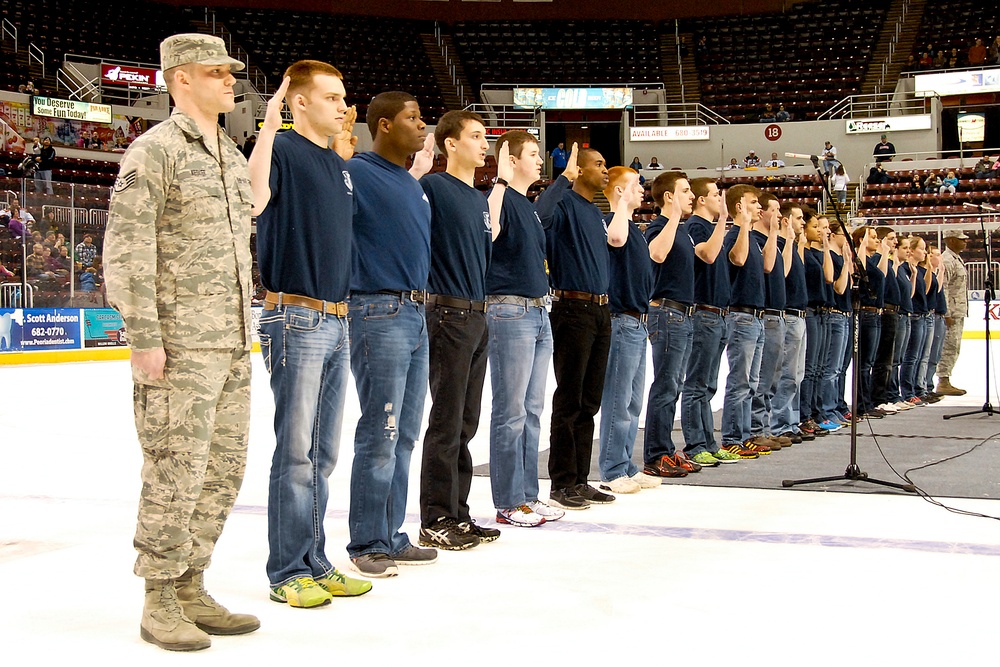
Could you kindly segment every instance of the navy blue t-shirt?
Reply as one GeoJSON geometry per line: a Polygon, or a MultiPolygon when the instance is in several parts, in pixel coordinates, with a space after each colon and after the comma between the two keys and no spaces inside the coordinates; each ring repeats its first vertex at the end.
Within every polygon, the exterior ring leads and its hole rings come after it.
{"type": "MultiPolygon", "coordinates": [[[[773,267],[770,273],[765,273],[765,307],[769,309],[784,310],[786,306],[786,295],[784,269],[784,259],[779,251],[776,255],[773,267]]],[[[762,248],[767,240],[767,235],[755,230],[751,230],[751,239],[762,248]]]]}
{"type": "Polygon", "coordinates": [[[482,192],[445,172],[424,175],[420,182],[431,206],[431,262],[427,289],[429,293],[456,297],[484,302],[486,294],[486,276],[491,257],[492,239],[488,200],[482,192]]]}
{"type": "MultiPolygon", "coordinates": [[[[653,285],[651,299],[667,298],[688,305],[694,304],[694,244],[688,232],[689,226],[683,222],[678,225],[673,245],[662,264],[651,261],[653,269],[653,285]]],[[[661,215],[654,219],[646,229],[645,236],[647,243],[657,238],[667,224],[667,218],[661,215]]]]}
{"type": "Polygon", "coordinates": [[[356,156],[346,163],[354,185],[357,210],[354,220],[354,269],[351,284],[351,291],[374,293],[382,290],[405,291],[425,289],[430,265],[430,207],[428,199],[421,186],[406,169],[387,160],[374,152],[368,152],[356,156]]]}
{"type": "Polygon", "coordinates": [[[357,206],[346,162],[333,150],[320,147],[292,130],[275,136],[270,171],[270,199],[265,209],[257,218],[257,253],[262,285],[270,291],[300,295],[332,302],[344,301],[348,296],[352,272],[352,219],[357,206]]]}
{"type": "Polygon", "coordinates": [[[925,278],[927,271],[923,266],[917,265],[917,271],[916,286],[914,294],[912,298],[913,307],[911,312],[916,313],[926,313],[930,311],[928,304],[928,295],[926,290],[927,284],[925,278]]]}
{"type": "Polygon", "coordinates": [[[884,297],[886,280],[884,275],[878,267],[878,261],[875,256],[867,257],[866,264],[866,272],[868,280],[868,289],[863,285],[860,286],[860,303],[865,306],[880,308],[884,307],[884,297]]]}
{"type": "MultiPolygon", "coordinates": [[[[696,255],[694,259],[694,300],[696,304],[702,304],[722,308],[729,307],[731,292],[728,271],[728,263],[722,255],[728,251],[722,249],[713,264],[707,264],[696,255]]],[[[696,215],[692,215],[685,223],[690,237],[695,247],[709,240],[716,224],[696,215]]]]}
{"type": "Polygon", "coordinates": [[[728,268],[731,288],[730,305],[761,309],[765,307],[764,265],[762,255],[762,244],[756,241],[751,230],[748,244],[749,248],[746,260],[742,266],[736,266],[729,261],[729,253],[735,244],[740,230],[738,226],[734,225],[728,231],[724,240],[720,258],[724,260],[728,268]]]}
{"type": "MultiPolygon", "coordinates": [[[[890,259],[887,265],[887,271],[884,284],[883,293],[883,297],[884,305],[890,305],[899,306],[900,302],[900,297],[899,284],[896,278],[896,268],[893,261],[890,259]]],[[[872,258],[878,263],[881,259],[881,253],[875,253],[872,258]]]]}
{"type": "Polygon", "coordinates": [[[911,273],[909,263],[904,261],[898,268],[896,274],[898,287],[900,294],[900,311],[904,313],[913,313],[913,299],[911,295],[912,286],[911,283],[911,273]]]}
{"type": "MultiPolygon", "coordinates": [[[[785,278],[786,308],[805,310],[808,306],[808,296],[806,280],[805,266],[798,253],[798,248],[794,247],[792,252],[791,267],[788,274],[785,278]]],[[[778,248],[779,254],[783,249],[786,242],[794,242],[778,237],[778,248]]]]}
{"type": "Polygon", "coordinates": [[[939,290],[939,284],[936,274],[932,279],[932,290],[931,294],[934,298],[933,305],[934,312],[939,315],[947,315],[947,305],[945,295],[943,290],[939,290]]]}
{"type": "Polygon", "coordinates": [[[601,211],[591,202],[572,190],[567,190],[551,212],[551,218],[540,210],[540,215],[545,226],[551,285],[555,289],[585,292],[593,294],[607,294],[609,287],[609,250],[606,225],[601,211]]]}
{"type": "MultiPolygon", "coordinates": [[[[612,313],[622,313],[628,311],[647,313],[653,284],[653,263],[649,255],[648,246],[642,233],[634,222],[629,221],[628,240],[623,247],[609,247],[610,263],[609,306],[612,313]]],[[[610,213],[605,216],[606,223],[610,224],[614,214],[610,213]]]]}
{"type": "MultiPolygon", "coordinates": [[[[493,245],[493,253],[486,281],[487,295],[511,295],[533,298],[545,296],[548,292],[548,279],[545,268],[545,236],[541,221],[534,205],[522,194],[507,186],[500,219],[501,230],[493,245]]],[[[547,196],[548,190],[539,197],[547,196]]]]}
{"type": "Polygon", "coordinates": [[[809,308],[832,307],[833,303],[832,295],[833,291],[832,284],[826,282],[823,271],[823,250],[806,247],[804,262],[809,308]]]}
{"type": "MultiPolygon", "coordinates": [[[[851,299],[850,278],[843,294],[838,294],[831,284],[830,287],[832,293],[833,307],[844,312],[852,312],[852,306],[851,299]]],[[[831,251],[831,256],[834,268],[834,281],[838,280],[845,269],[845,261],[843,256],[835,252],[831,251]]]]}

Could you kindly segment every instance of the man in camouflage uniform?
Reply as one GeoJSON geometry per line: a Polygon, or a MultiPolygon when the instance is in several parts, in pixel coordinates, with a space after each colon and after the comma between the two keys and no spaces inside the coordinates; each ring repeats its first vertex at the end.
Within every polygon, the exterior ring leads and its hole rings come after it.
{"type": "Polygon", "coordinates": [[[190,34],[169,37],[160,44],[162,69],[176,107],[170,118],[137,139],[123,157],[112,197],[105,246],[108,299],[123,315],[130,345],[136,427],[144,458],[135,546],[139,554],[133,571],[147,581],[141,625],[141,638],[169,650],[196,650],[210,646],[209,634],[242,634],[258,629],[259,622],[254,616],[230,613],[203,590],[203,571],[208,567],[217,540],[236,499],[245,470],[250,400],[250,215],[252,197],[246,160],[217,124],[218,114],[234,109],[232,71],[245,66],[227,55],[223,40],[213,36],[190,34]]]}
{"type": "Polygon", "coordinates": [[[941,359],[938,365],[938,380],[937,393],[945,395],[958,396],[966,394],[965,390],[954,387],[950,382],[950,376],[960,351],[965,319],[968,313],[967,270],[960,254],[965,248],[969,237],[961,230],[946,230],[943,235],[946,250],[941,255],[944,268],[944,291],[947,305],[946,330],[941,359]]]}

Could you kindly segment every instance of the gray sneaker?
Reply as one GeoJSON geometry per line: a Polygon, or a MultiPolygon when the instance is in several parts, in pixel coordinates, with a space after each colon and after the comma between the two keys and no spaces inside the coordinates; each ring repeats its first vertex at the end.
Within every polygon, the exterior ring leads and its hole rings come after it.
{"type": "Polygon", "coordinates": [[[431,564],[437,562],[437,550],[429,548],[421,548],[411,544],[398,553],[393,555],[392,558],[397,565],[406,566],[431,564]]]}
{"type": "Polygon", "coordinates": [[[363,576],[370,578],[383,578],[396,576],[398,572],[396,562],[386,554],[382,553],[371,553],[351,558],[354,569],[363,576]]]}

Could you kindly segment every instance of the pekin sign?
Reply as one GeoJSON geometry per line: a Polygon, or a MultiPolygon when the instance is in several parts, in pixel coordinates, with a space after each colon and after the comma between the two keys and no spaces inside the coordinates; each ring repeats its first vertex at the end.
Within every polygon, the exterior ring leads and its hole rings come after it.
{"type": "Polygon", "coordinates": [[[114,85],[153,89],[163,87],[164,83],[160,70],[120,65],[103,64],[101,70],[102,83],[106,85],[114,85]]]}

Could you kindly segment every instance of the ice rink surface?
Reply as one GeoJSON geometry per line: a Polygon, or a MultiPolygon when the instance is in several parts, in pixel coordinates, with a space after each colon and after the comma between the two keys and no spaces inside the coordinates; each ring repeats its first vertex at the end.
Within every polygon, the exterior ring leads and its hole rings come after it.
{"type": "MultiPolygon", "coordinates": [[[[206,577],[210,592],[233,610],[259,615],[262,629],[244,637],[214,637],[212,649],[188,655],[165,652],[138,638],[143,583],[132,574],[132,539],[141,460],[131,414],[131,382],[127,361],[3,367],[0,442],[0,645],[3,665],[44,664],[83,659],[86,664],[210,664],[218,666],[276,664],[500,664],[596,662],[607,664],[821,664],[985,664],[993,662],[1000,581],[1000,522],[956,515],[904,494],[823,493],[802,489],[753,490],[670,485],[628,496],[534,529],[504,527],[500,540],[462,553],[442,552],[436,565],[400,569],[399,577],[376,581],[370,594],[308,611],[269,602],[265,575],[267,478],[273,446],[273,401],[260,355],[254,355],[253,401],[249,463],[243,488],[206,577]]],[[[353,437],[358,411],[352,378],[338,465],[332,477],[327,529],[329,558],[349,575],[347,512],[353,437]]],[[[952,382],[971,392],[941,405],[983,405],[983,342],[966,340],[952,382]]],[[[476,477],[469,502],[479,523],[493,523],[489,478],[476,477]]],[[[471,448],[476,465],[488,460],[489,381],[487,377],[481,426],[471,448]]],[[[414,542],[417,534],[418,453],[414,457],[406,529],[414,542]]],[[[997,500],[949,500],[949,504],[1000,516],[997,500]]],[[[547,447],[547,413],[542,444],[547,447]]]]}

